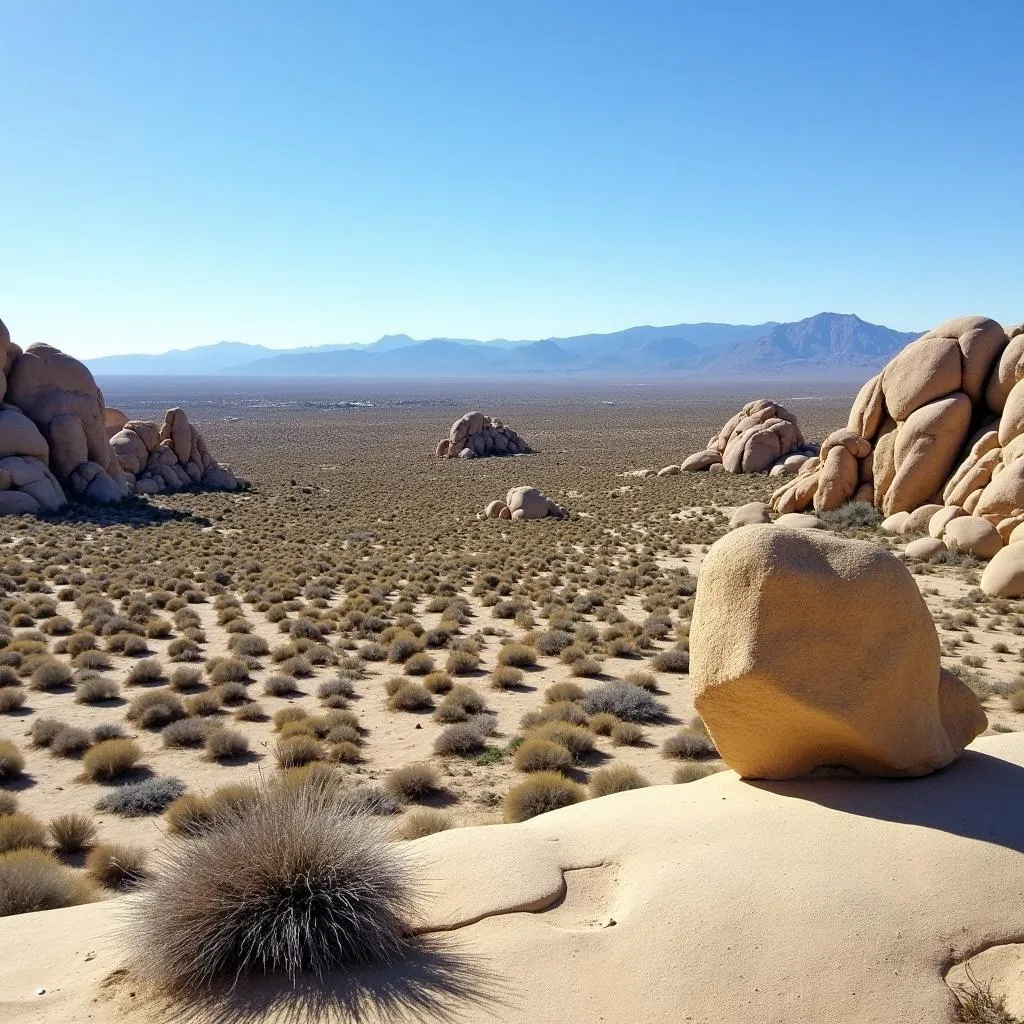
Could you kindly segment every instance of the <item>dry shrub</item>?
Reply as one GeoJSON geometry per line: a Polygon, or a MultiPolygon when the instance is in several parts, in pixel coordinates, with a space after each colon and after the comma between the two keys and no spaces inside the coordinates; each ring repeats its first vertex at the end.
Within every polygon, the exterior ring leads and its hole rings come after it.
{"type": "Polygon", "coordinates": [[[48,829],[51,842],[57,852],[64,855],[77,854],[89,848],[94,842],[96,835],[96,827],[91,817],[82,813],[68,812],[55,817],[49,822],[48,829]]]}
{"type": "Polygon", "coordinates": [[[136,951],[134,968],[147,980],[167,989],[207,987],[220,977],[241,977],[247,974],[283,974],[295,980],[301,971],[319,976],[337,967],[391,962],[404,953],[413,935],[408,922],[416,906],[406,864],[383,830],[352,803],[328,787],[307,785],[272,788],[244,815],[215,815],[211,829],[185,843],[168,844],[152,877],[130,902],[127,946],[136,951]]]}
{"type": "Polygon", "coordinates": [[[420,684],[411,682],[406,682],[392,693],[388,701],[388,707],[395,711],[420,711],[432,709],[434,705],[433,697],[428,690],[420,684]]]}
{"type": "Polygon", "coordinates": [[[295,735],[278,740],[275,750],[275,757],[279,768],[286,769],[304,766],[321,759],[324,753],[320,744],[314,737],[306,735],[295,735]]]}
{"type": "Polygon", "coordinates": [[[499,666],[510,666],[518,668],[527,668],[535,666],[537,661],[537,652],[532,648],[520,643],[510,643],[501,648],[497,658],[499,666]]]}
{"type": "Polygon", "coordinates": [[[203,686],[201,670],[194,666],[177,666],[171,672],[168,683],[171,689],[180,692],[195,690],[203,686]]]}
{"type": "Polygon", "coordinates": [[[244,734],[237,730],[226,728],[217,728],[210,732],[205,741],[205,749],[206,755],[210,760],[225,761],[242,757],[249,753],[249,743],[244,734]]]}
{"type": "Polygon", "coordinates": [[[431,693],[436,695],[440,694],[443,695],[448,693],[452,689],[453,683],[449,674],[444,671],[435,671],[426,675],[423,681],[423,686],[431,693]]]}
{"type": "Polygon", "coordinates": [[[116,889],[129,888],[139,883],[145,875],[146,853],[141,848],[126,844],[99,844],[91,850],[86,859],[85,868],[88,875],[97,883],[107,888],[116,889]]]}
{"type": "Polygon", "coordinates": [[[673,783],[679,784],[692,782],[709,776],[723,770],[722,766],[712,764],[691,762],[679,765],[673,771],[673,783]]]}
{"type": "Polygon", "coordinates": [[[504,819],[508,822],[520,822],[544,813],[571,805],[587,798],[583,788],[563,775],[555,772],[536,772],[512,788],[507,794],[503,802],[504,819]]]}
{"type": "Polygon", "coordinates": [[[573,764],[573,757],[565,747],[550,740],[538,738],[527,738],[516,750],[514,757],[515,768],[527,773],[542,771],[548,772],[566,770],[573,764]]]}
{"type": "Polygon", "coordinates": [[[340,764],[359,764],[363,759],[359,745],[347,740],[331,741],[328,750],[328,757],[330,761],[340,764]]]}
{"type": "Polygon", "coordinates": [[[23,771],[25,763],[24,757],[12,741],[6,740],[0,740],[0,782],[5,782],[20,775],[23,771]]]}
{"type": "Polygon", "coordinates": [[[623,721],[640,722],[651,722],[661,718],[668,712],[665,704],[655,699],[648,690],[630,683],[613,681],[595,687],[587,692],[583,699],[583,708],[586,713],[591,715],[603,712],[613,714],[623,721]]]}
{"type": "Polygon", "coordinates": [[[213,805],[209,797],[197,794],[187,793],[174,800],[167,808],[164,815],[168,831],[173,835],[182,836],[194,835],[204,830],[213,816],[213,805]]]}
{"type": "Polygon", "coordinates": [[[47,830],[43,823],[27,813],[15,811],[14,813],[0,816],[0,853],[21,849],[30,848],[44,849],[47,844],[47,830]]]}
{"type": "Polygon", "coordinates": [[[564,701],[578,701],[584,697],[584,690],[576,683],[566,681],[553,684],[546,689],[544,695],[545,701],[549,703],[560,703],[564,701]]]}
{"type": "Polygon", "coordinates": [[[464,675],[474,672],[479,664],[479,656],[472,651],[462,650],[452,650],[448,655],[446,660],[445,669],[450,675],[464,675]]]}
{"type": "Polygon", "coordinates": [[[83,769],[87,778],[94,781],[106,782],[124,775],[135,769],[142,757],[142,750],[133,740],[117,738],[105,740],[96,744],[87,751],[83,758],[83,769]]]}
{"type": "Polygon", "coordinates": [[[249,678],[249,667],[242,661],[236,658],[224,658],[209,661],[206,666],[207,675],[213,683],[239,682],[249,678]]]}
{"type": "Polygon", "coordinates": [[[196,719],[186,718],[167,725],[161,732],[161,736],[164,746],[175,748],[196,748],[203,745],[210,728],[209,723],[196,719]]]}
{"type": "Polygon", "coordinates": [[[125,717],[142,728],[157,729],[186,716],[186,711],[181,699],[168,689],[161,689],[143,693],[132,699],[125,717]]]}
{"type": "Polygon", "coordinates": [[[53,737],[49,746],[52,754],[59,757],[73,757],[81,754],[89,748],[92,742],[92,736],[88,730],[73,726],[66,726],[53,737]]]}
{"type": "Polygon", "coordinates": [[[60,732],[68,726],[62,720],[49,717],[35,719],[32,725],[30,732],[33,745],[39,747],[48,747],[60,732]]]}
{"type": "Polygon", "coordinates": [[[619,719],[613,714],[606,712],[601,712],[592,716],[589,721],[589,728],[595,735],[604,736],[610,736],[615,726],[619,723],[619,719]]]}
{"type": "Polygon", "coordinates": [[[689,655],[687,651],[676,648],[670,648],[660,652],[651,659],[651,663],[657,671],[669,673],[684,674],[689,671],[689,655]]]}
{"type": "Polygon", "coordinates": [[[397,799],[406,802],[412,802],[434,794],[440,787],[440,778],[436,769],[428,764],[411,764],[393,770],[385,779],[384,786],[387,792],[397,799]]]}
{"type": "Polygon", "coordinates": [[[19,709],[25,703],[26,697],[24,690],[20,685],[4,685],[0,687],[0,714],[7,713],[19,709]]]}
{"type": "Polygon", "coordinates": [[[621,764],[600,768],[593,772],[589,781],[589,788],[591,796],[596,798],[648,786],[648,781],[634,766],[621,764]]]}
{"type": "Polygon", "coordinates": [[[0,790],[0,816],[12,814],[17,810],[18,802],[14,794],[0,790]]]}
{"type": "Polygon", "coordinates": [[[63,865],[50,853],[37,849],[20,849],[0,854],[0,917],[79,905],[92,900],[92,889],[86,880],[63,865]]]}
{"type": "Polygon", "coordinates": [[[690,727],[682,730],[665,740],[662,747],[662,754],[665,758],[686,759],[700,759],[715,758],[719,755],[713,743],[706,733],[698,729],[690,727]]]}
{"type": "Polygon", "coordinates": [[[48,659],[35,667],[30,676],[29,689],[48,692],[70,686],[73,680],[73,674],[69,667],[64,663],[55,659],[48,659]]]}
{"type": "Polygon", "coordinates": [[[186,713],[191,716],[206,717],[216,714],[221,710],[222,700],[218,690],[206,690],[186,698],[185,703],[186,713]]]}
{"type": "Polygon", "coordinates": [[[395,833],[396,838],[402,840],[409,840],[422,838],[428,835],[453,828],[455,823],[451,815],[443,810],[432,808],[415,808],[403,817],[395,833]]]}
{"type": "Polygon", "coordinates": [[[119,696],[120,686],[117,681],[101,676],[95,675],[81,680],[75,688],[75,702],[91,705],[114,700],[119,696]]]}
{"type": "Polygon", "coordinates": [[[638,725],[631,722],[617,722],[612,728],[609,735],[614,746],[637,746],[644,740],[644,730],[638,725]]]}
{"type": "Polygon", "coordinates": [[[255,701],[247,701],[235,709],[233,716],[237,721],[264,721],[267,717],[262,705],[255,701]]]}
{"type": "Polygon", "coordinates": [[[485,745],[484,733],[471,722],[467,721],[453,724],[445,728],[437,737],[434,744],[434,752],[441,756],[466,756],[482,751],[485,745]]]}
{"type": "Polygon", "coordinates": [[[498,666],[491,672],[490,682],[491,688],[499,690],[506,690],[515,688],[522,684],[524,676],[523,670],[510,666],[498,666]]]}
{"type": "Polygon", "coordinates": [[[170,804],[185,792],[186,786],[182,780],[174,777],[157,777],[134,783],[123,785],[107,793],[95,804],[98,810],[111,812],[126,817],[137,817],[163,813],[170,804]]]}
{"type": "Polygon", "coordinates": [[[434,660],[430,655],[425,652],[419,652],[412,655],[404,661],[403,668],[407,675],[425,676],[433,672],[435,665],[434,660]]]}
{"type": "Polygon", "coordinates": [[[650,692],[657,692],[659,688],[655,676],[648,672],[638,670],[627,673],[623,678],[624,682],[641,688],[650,692]]]}
{"type": "Polygon", "coordinates": [[[125,681],[125,685],[146,685],[161,681],[164,677],[162,665],[157,658],[147,658],[135,663],[128,672],[125,681]]]}
{"type": "Polygon", "coordinates": [[[537,738],[551,741],[564,747],[577,761],[583,759],[595,750],[595,742],[593,734],[586,728],[568,723],[555,721],[544,723],[531,731],[528,738],[537,738]]]}
{"type": "Polygon", "coordinates": [[[264,683],[264,691],[267,695],[281,697],[288,696],[300,692],[296,680],[293,676],[279,673],[275,673],[267,677],[264,683]]]}

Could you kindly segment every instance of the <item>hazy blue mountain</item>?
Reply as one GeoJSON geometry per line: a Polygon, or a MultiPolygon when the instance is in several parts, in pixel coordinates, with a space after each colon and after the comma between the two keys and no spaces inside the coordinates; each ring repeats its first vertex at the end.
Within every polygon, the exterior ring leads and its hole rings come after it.
{"type": "Polygon", "coordinates": [[[759,325],[683,324],[664,327],[640,326],[612,333],[534,340],[493,340],[437,338],[421,341],[404,334],[386,336],[372,343],[322,346],[287,350],[230,342],[154,355],[112,356],[86,361],[98,375],[191,374],[253,376],[452,377],[559,375],[653,376],[684,373],[720,377],[768,372],[778,375],[809,370],[833,373],[879,367],[916,335],[871,324],[852,314],[822,313],[794,323],[771,322],[759,325]]]}

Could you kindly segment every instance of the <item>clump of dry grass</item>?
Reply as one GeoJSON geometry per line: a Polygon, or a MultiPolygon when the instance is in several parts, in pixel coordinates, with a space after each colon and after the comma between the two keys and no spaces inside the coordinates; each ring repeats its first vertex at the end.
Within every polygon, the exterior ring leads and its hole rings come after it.
{"type": "Polygon", "coordinates": [[[506,822],[520,822],[544,813],[574,804],[586,798],[585,789],[557,772],[536,772],[512,788],[506,795],[503,802],[503,813],[506,822]]]}
{"type": "Polygon", "coordinates": [[[142,750],[136,742],[130,739],[114,738],[97,743],[87,751],[83,758],[83,771],[87,778],[94,781],[107,782],[118,778],[134,770],[142,759],[142,750]]]}
{"type": "Polygon", "coordinates": [[[76,812],[67,812],[51,819],[48,826],[50,840],[54,849],[60,854],[70,855],[82,852],[92,845],[96,836],[96,827],[92,818],[87,815],[76,812]]]}
{"type": "Polygon", "coordinates": [[[535,666],[537,661],[537,652],[532,648],[520,643],[510,643],[501,648],[498,655],[498,665],[519,668],[529,668],[535,666]]]}
{"type": "Polygon", "coordinates": [[[719,755],[714,744],[706,733],[696,728],[689,727],[682,730],[665,740],[662,747],[662,755],[667,758],[688,759],[700,759],[715,758],[719,755]]]}
{"type": "Polygon", "coordinates": [[[38,849],[23,848],[0,854],[0,917],[79,905],[90,901],[93,896],[92,889],[86,880],[60,863],[51,853],[38,849]]]}
{"type": "Polygon", "coordinates": [[[689,762],[677,766],[673,772],[673,783],[680,784],[692,782],[709,776],[722,770],[722,768],[713,764],[694,762],[689,762]]]}
{"type": "Polygon", "coordinates": [[[16,811],[13,813],[0,816],[0,853],[29,848],[45,849],[47,844],[47,831],[45,825],[34,817],[26,813],[16,811]]]}
{"type": "Polygon", "coordinates": [[[395,798],[404,802],[412,802],[421,800],[436,793],[441,787],[439,774],[433,766],[428,764],[411,764],[392,770],[384,781],[385,790],[395,798]]]}
{"type": "Polygon", "coordinates": [[[91,849],[86,859],[85,866],[87,874],[97,883],[107,888],[116,889],[129,888],[139,883],[144,876],[147,857],[145,851],[138,847],[126,844],[99,844],[91,849]]]}
{"type": "Polygon", "coordinates": [[[428,835],[453,828],[455,823],[451,815],[446,811],[433,808],[415,808],[405,815],[396,830],[395,835],[397,839],[408,840],[422,838],[428,835]]]}
{"type": "Polygon", "coordinates": [[[468,756],[482,751],[485,745],[485,739],[483,731],[470,720],[449,725],[439,734],[434,743],[434,752],[440,756],[468,756]]]}
{"type": "Polygon", "coordinates": [[[595,770],[589,780],[588,786],[592,797],[596,798],[648,786],[649,782],[638,769],[630,765],[620,764],[614,764],[595,770]]]}
{"type": "Polygon", "coordinates": [[[300,972],[322,973],[342,966],[391,962],[406,951],[413,935],[408,922],[417,903],[405,862],[379,825],[344,797],[320,785],[269,789],[245,815],[215,816],[212,828],[187,842],[168,845],[152,877],[130,903],[127,945],[135,951],[135,969],[147,980],[165,988],[203,989],[222,976],[238,978],[250,973],[279,973],[295,979],[300,972]]]}
{"type": "Polygon", "coordinates": [[[547,772],[568,770],[574,761],[571,753],[563,746],[550,740],[539,738],[528,738],[517,747],[514,757],[514,764],[518,770],[528,773],[543,771],[547,772]]]}
{"type": "Polygon", "coordinates": [[[24,757],[13,742],[8,740],[0,740],[0,783],[17,777],[23,772],[25,764],[24,757]]]}

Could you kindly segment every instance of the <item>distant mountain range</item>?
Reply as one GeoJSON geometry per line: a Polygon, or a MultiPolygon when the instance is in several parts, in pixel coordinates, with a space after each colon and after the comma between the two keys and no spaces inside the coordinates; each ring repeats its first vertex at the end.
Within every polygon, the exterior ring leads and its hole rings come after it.
{"type": "Polygon", "coordinates": [[[811,372],[839,376],[877,369],[921,332],[902,332],[864,321],[852,314],[821,313],[798,322],[743,325],[704,323],[660,327],[640,326],[613,333],[524,341],[438,338],[418,341],[406,335],[390,335],[368,344],[336,345],[284,350],[232,341],[153,355],[119,355],[86,360],[91,370],[98,375],[332,376],[378,378],[562,376],[641,377],[673,375],[735,377],[759,375],[792,376],[811,372]]]}

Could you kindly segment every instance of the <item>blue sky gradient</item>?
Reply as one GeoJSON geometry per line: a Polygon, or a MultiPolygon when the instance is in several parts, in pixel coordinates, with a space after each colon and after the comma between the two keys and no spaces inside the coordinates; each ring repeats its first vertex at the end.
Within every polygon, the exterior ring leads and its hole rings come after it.
{"type": "Polygon", "coordinates": [[[823,310],[852,312],[899,329],[923,329],[953,314],[981,312],[1012,322],[1024,318],[1024,87],[1017,50],[1024,35],[1024,3],[794,1],[690,3],[679,0],[379,0],[281,3],[255,0],[0,0],[4,64],[0,82],[0,313],[19,342],[49,341],[79,356],[185,347],[228,339],[283,346],[369,341],[385,333],[474,337],[541,337],[697,320],[740,322],[796,319],[823,310]]]}

